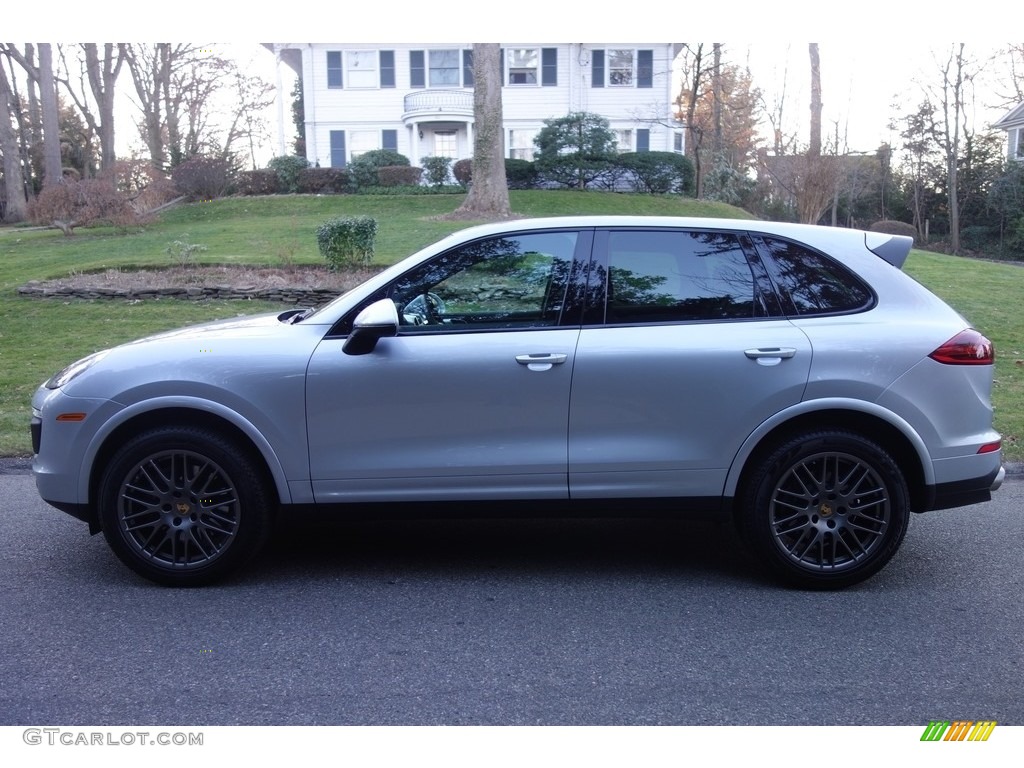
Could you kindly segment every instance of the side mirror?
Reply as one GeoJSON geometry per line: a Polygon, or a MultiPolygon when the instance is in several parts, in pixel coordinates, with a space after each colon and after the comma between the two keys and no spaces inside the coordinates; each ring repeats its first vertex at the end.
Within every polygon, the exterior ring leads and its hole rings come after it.
{"type": "Polygon", "coordinates": [[[361,355],[373,352],[380,338],[397,336],[399,321],[396,304],[390,299],[381,299],[363,309],[354,320],[353,328],[343,346],[343,351],[350,355],[361,355]]]}

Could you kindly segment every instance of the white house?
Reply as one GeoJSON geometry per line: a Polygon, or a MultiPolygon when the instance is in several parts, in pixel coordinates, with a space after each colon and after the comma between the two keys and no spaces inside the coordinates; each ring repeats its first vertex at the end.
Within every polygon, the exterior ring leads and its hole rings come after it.
{"type": "MultiPolygon", "coordinates": [[[[288,88],[281,88],[285,66],[301,74],[305,116],[306,156],[313,165],[343,167],[362,152],[375,149],[393,149],[408,157],[415,166],[424,156],[471,157],[473,144],[472,45],[268,43],[263,45],[276,55],[278,71],[278,155],[290,154],[290,104],[286,103],[288,88]]],[[[546,120],[582,110],[606,116],[616,134],[620,151],[684,151],[683,125],[673,118],[673,62],[681,46],[670,43],[531,44],[517,43],[502,45],[504,139],[507,158],[533,159],[533,140],[546,120]]]]}
{"type": "Polygon", "coordinates": [[[1006,131],[1008,139],[1007,146],[1007,158],[1011,160],[1024,161],[1024,102],[1011,110],[992,126],[1006,131]]]}

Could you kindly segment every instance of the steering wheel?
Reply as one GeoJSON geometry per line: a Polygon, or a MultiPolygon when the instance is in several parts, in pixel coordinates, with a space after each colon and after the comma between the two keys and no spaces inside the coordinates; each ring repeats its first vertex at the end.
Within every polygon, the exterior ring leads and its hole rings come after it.
{"type": "Polygon", "coordinates": [[[445,315],[446,309],[445,303],[437,294],[430,292],[425,292],[416,296],[403,307],[402,314],[404,319],[414,325],[431,324],[437,324],[441,322],[439,316],[445,315]]]}

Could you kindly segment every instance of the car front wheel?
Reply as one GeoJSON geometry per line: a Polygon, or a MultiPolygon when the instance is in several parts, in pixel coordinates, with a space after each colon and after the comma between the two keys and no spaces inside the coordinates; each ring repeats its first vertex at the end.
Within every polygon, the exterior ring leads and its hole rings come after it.
{"type": "Polygon", "coordinates": [[[877,573],[894,555],[906,532],[909,516],[909,494],[904,476],[890,455],[875,443],[853,432],[824,431],[795,436],[773,449],[753,473],[740,496],[736,514],[737,526],[743,540],[766,567],[789,584],[806,588],[840,588],[857,583],[877,573]]]}
{"type": "Polygon", "coordinates": [[[269,530],[272,505],[266,482],[242,449],[233,442],[207,430],[193,427],[165,427],[148,431],[129,440],[112,458],[103,476],[99,491],[100,518],[105,538],[117,556],[140,575],[167,586],[199,586],[213,582],[242,565],[262,547],[269,530]]]}

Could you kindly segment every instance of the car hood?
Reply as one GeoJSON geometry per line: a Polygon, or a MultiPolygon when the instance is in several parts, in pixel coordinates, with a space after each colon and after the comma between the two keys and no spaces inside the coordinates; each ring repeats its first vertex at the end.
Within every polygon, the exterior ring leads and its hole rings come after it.
{"type": "Polygon", "coordinates": [[[163,341],[186,341],[190,339],[201,339],[208,340],[215,337],[245,337],[271,335],[276,335],[279,330],[288,327],[278,319],[282,313],[268,313],[233,318],[209,322],[180,328],[147,336],[128,343],[132,345],[163,341]]]}

